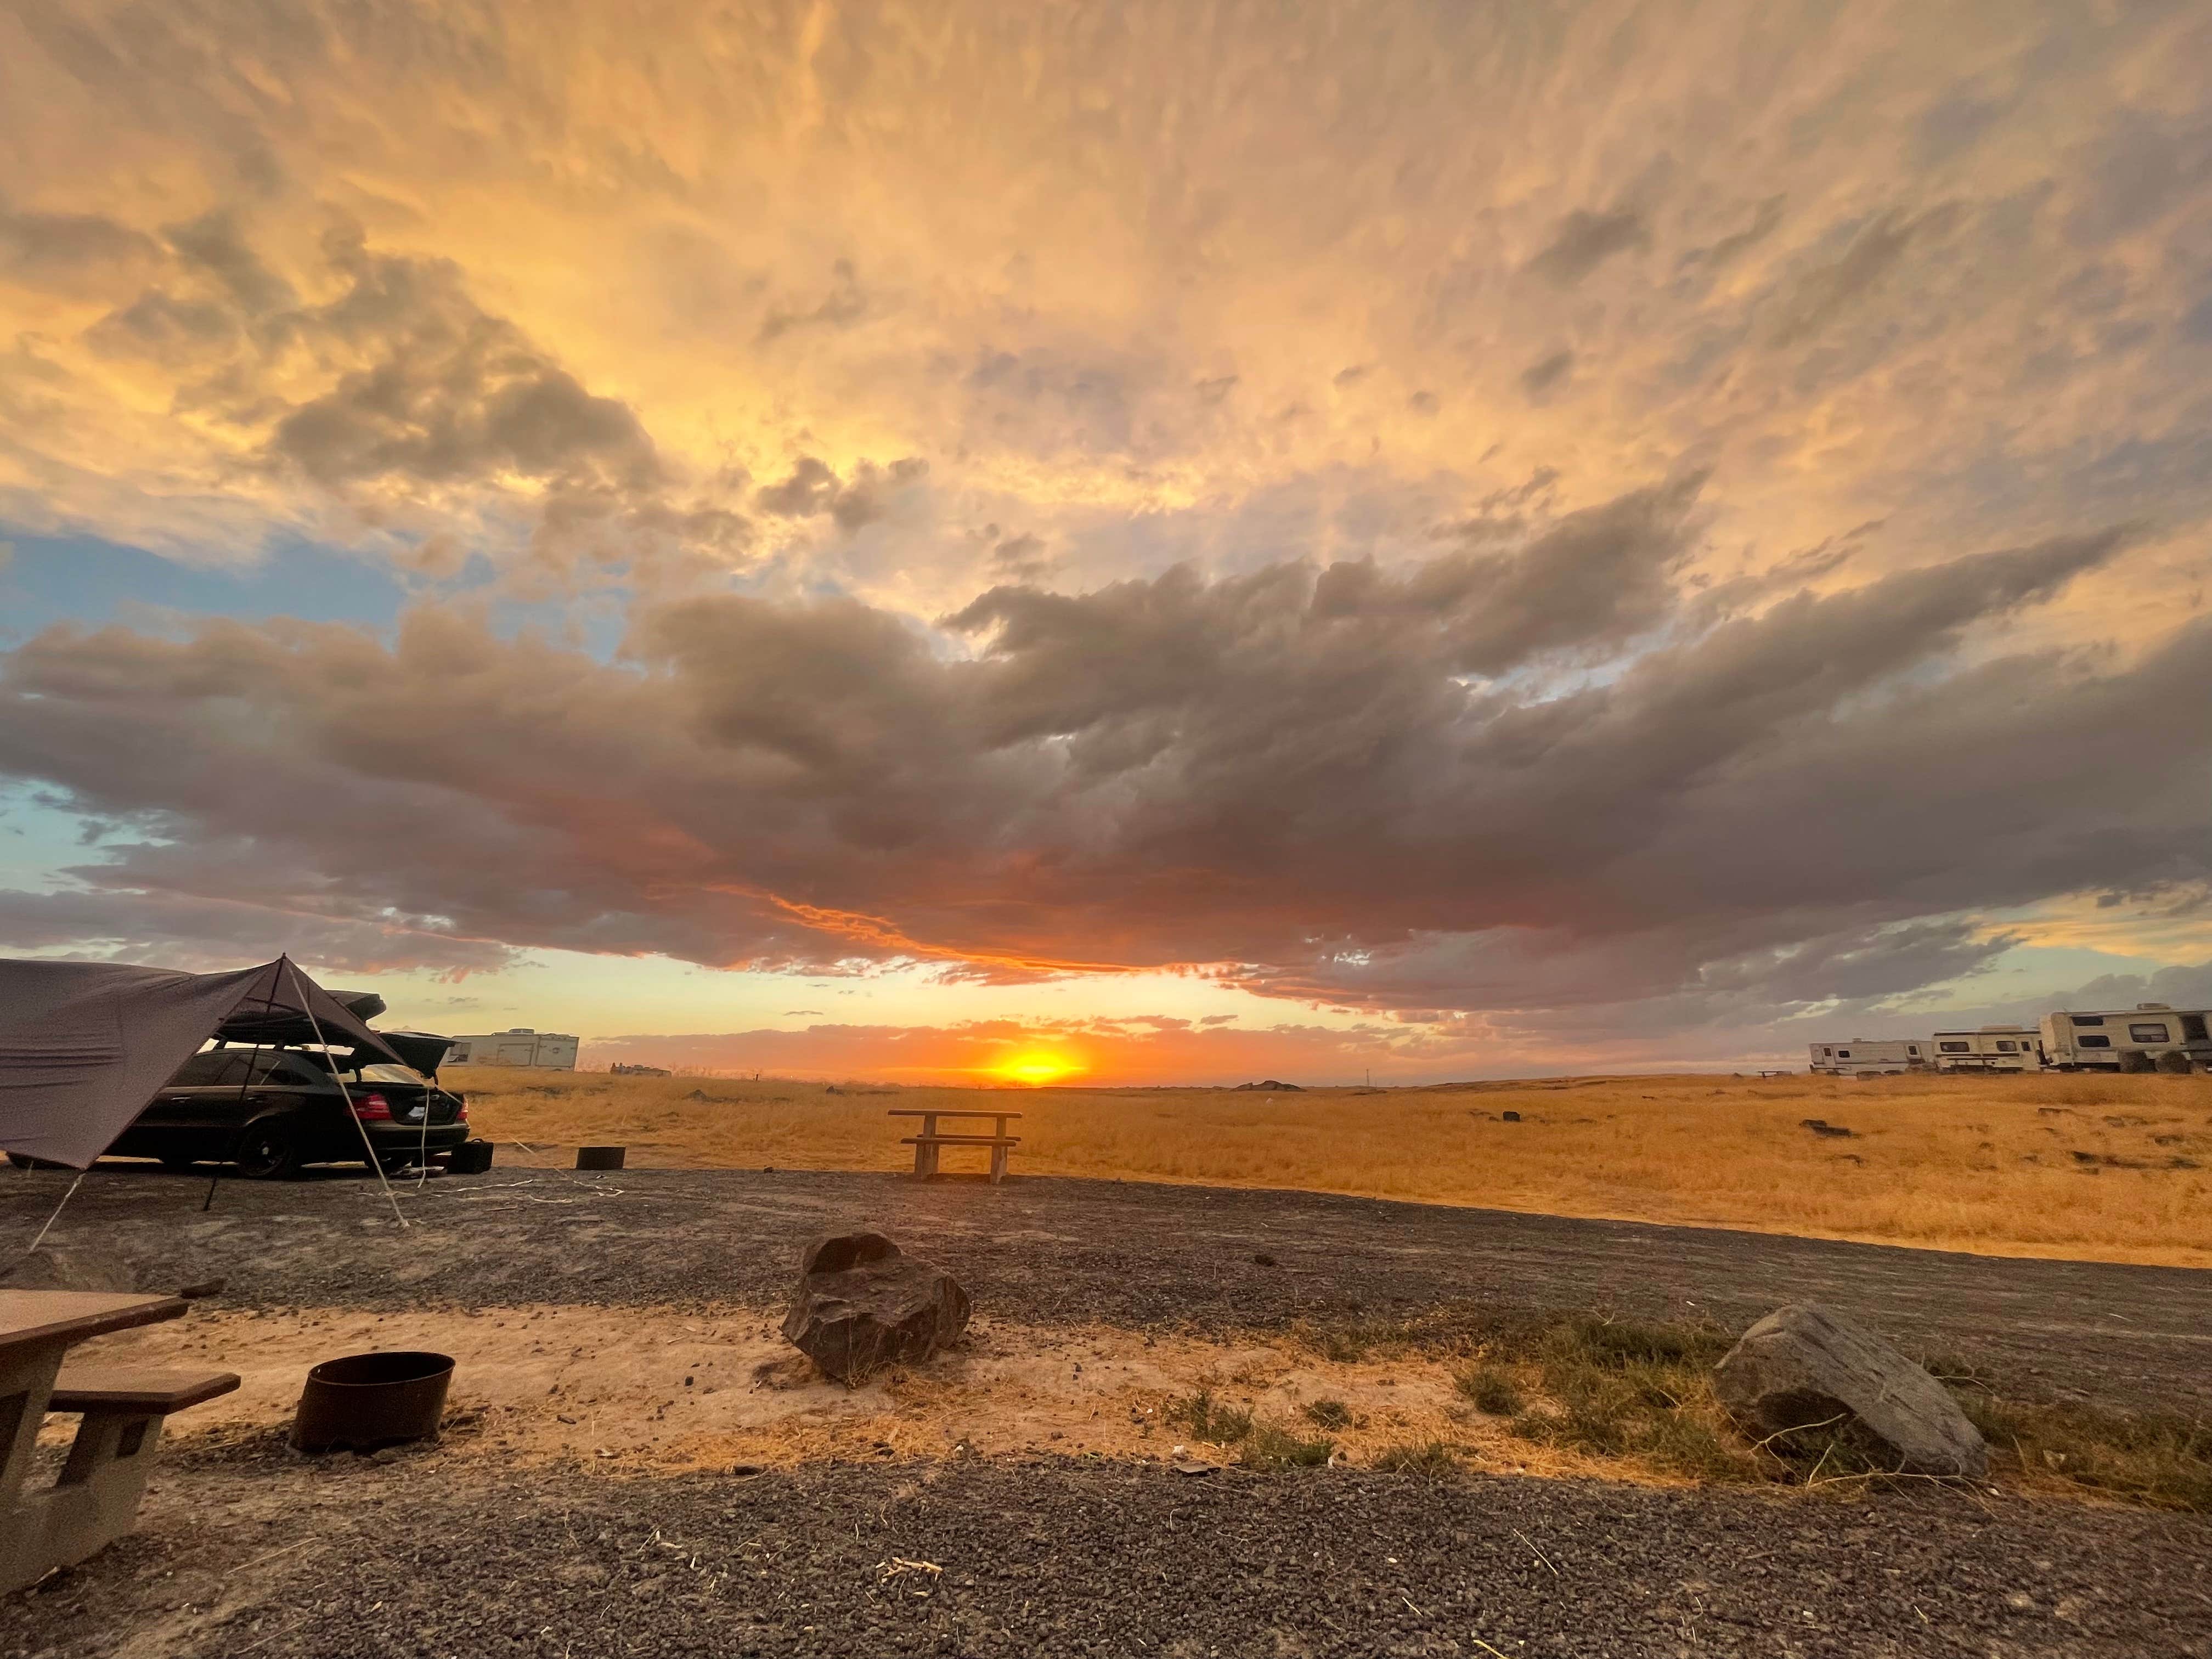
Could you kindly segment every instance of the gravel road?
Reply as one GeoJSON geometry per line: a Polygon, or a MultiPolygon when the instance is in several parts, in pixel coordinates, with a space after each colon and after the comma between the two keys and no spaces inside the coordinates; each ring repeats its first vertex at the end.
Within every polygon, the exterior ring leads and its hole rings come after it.
{"type": "Polygon", "coordinates": [[[385,1468],[344,1459],[328,1471],[228,1469],[201,1460],[166,1476],[140,1533],[39,1592],[0,1602],[0,1656],[162,1655],[167,1659],[544,1659],[618,1655],[935,1656],[1468,1656],[1469,1659],[1758,1655],[1765,1658],[2212,1656],[2212,1526],[2172,1517],[1929,1492],[1850,1502],[1474,1476],[1439,1484],[1358,1470],[1182,1479],[1160,1466],[1053,1461],[810,1467],[750,1479],[612,1480],[550,1473],[463,1486],[433,1452],[385,1468]]]}
{"type": "MultiPolygon", "coordinates": [[[[1434,1484],[1360,1468],[1182,1478],[1159,1463],[1024,1457],[810,1466],[750,1478],[641,1476],[562,1463],[506,1466],[423,1449],[385,1465],[343,1455],[309,1464],[266,1435],[180,1438],[165,1456],[137,1533],[32,1592],[0,1600],[0,1659],[175,1659],[748,1655],[1481,1656],[1483,1659],[1601,1659],[1612,1656],[2212,1656],[2212,1525],[2201,1519],[1920,1488],[1830,1497],[1474,1476],[1434,1484]]],[[[804,1238],[827,1227],[871,1219],[959,1273],[994,1321],[1227,1331],[1457,1308],[1607,1308],[1742,1322],[1788,1298],[1821,1297],[1908,1340],[1975,1354],[2042,1386],[2124,1400],[2207,1402],[2212,1273],[1983,1257],[1284,1193],[1030,1179],[1000,1187],[817,1172],[637,1171],[595,1177],[507,1170],[432,1182],[401,1200],[415,1226],[398,1231],[373,1182],[336,1176],[286,1186],[227,1182],[203,1213],[204,1182],[114,1170],[88,1179],[52,1235],[64,1256],[123,1270],[147,1289],[226,1275],[223,1304],[260,1310],[586,1304],[678,1309],[778,1301],[804,1238]]],[[[0,1224],[27,1241],[67,1182],[42,1172],[0,1179],[0,1224]]]]}
{"type": "MultiPolygon", "coordinates": [[[[993,1316],[1031,1322],[1097,1322],[1127,1328],[1269,1329],[1295,1320],[1376,1317],[1453,1304],[1706,1316],[1738,1327],[1790,1299],[1819,1299],[1852,1311],[1905,1344],[1962,1353],[2002,1368],[2021,1392],[2077,1391],[2112,1403],[2212,1407],[2212,1272],[1989,1257],[1699,1229],[1393,1203],[1299,1193],[1037,1178],[921,1185],[896,1175],[653,1170],[602,1176],[507,1170],[431,1182],[401,1201],[417,1225],[401,1233],[374,1182],[353,1175],[283,1185],[227,1182],[204,1214],[205,1181],[117,1167],[88,1178],[52,1233],[55,1243],[118,1252],[150,1290],[223,1274],[228,1306],[483,1307],[567,1301],[629,1305],[776,1304],[787,1295],[801,1242],[823,1229],[869,1220],[954,1271],[993,1316]]],[[[66,1187],[66,1176],[6,1172],[0,1181],[0,1229],[27,1241],[66,1187]]]]}

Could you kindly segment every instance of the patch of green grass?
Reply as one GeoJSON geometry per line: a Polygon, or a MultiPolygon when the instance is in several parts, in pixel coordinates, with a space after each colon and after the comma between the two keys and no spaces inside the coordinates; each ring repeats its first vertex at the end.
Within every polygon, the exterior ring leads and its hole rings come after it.
{"type": "Polygon", "coordinates": [[[1356,1363],[1372,1358],[1414,1353],[1439,1358],[1472,1358],[1492,1348],[1509,1352],[1523,1352],[1557,1322],[1557,1316],[1532,1310],[1453,1307],[1438,1309],[1408,1316],[1335,1318],[1304,1321],[1293,1328],[1295,1335],[1316,1355],[1335,1363],[1356,1363]]]}
{"type": "MultiPolygon", "coordinates": [[[[1468,1308],[1440,1310],[1415,1316],[1300,1328],[1301,1339],[1321,1356],[1342,1362],[1410,1352],[1457,1363],[1453,1379],[1461,1395],[1522,1438],[1605,1458],[1630,1458],[1704,1483],[1819,1484],[1837,1480],[1879,1481],[1894,1471],[1894,1455],[1853,1421],[1821,1425],[1763,1438],[1743,1431],[1722,1407],[1712,1388],[1712,1369],[1734,1344],[1734,1334],[1706,1323],[1468,1308]]],[[[2031,1404],[2007,1398],[2002,1376],[1958,1354],[1934,1352],[1920,1362],[1948,1387],[1989,1443],[1993,1467],[2153,1507],[2212,1514],[2212,1420],[2170,1413],[2125,1413],[2083,1404],[2031,1404]]],[[[1418,1448],[1390,1448],[1374,1467],[1401,1467],[1418,1448]]]]}
{"type": "Polygon", "coordinates": [[[1352,1425],[1354,1414],[1343,1401],[1334,1399],[1322,1399],[1310,1402],[1303,1407],[1303,1415],[1310,1421],[1324,1429],[1340,1431],[1352,1425]]]}
{"type": "Polygon", "coordinates": [[[1510,1417],[1525,1410],[1525,1397],[1511,1375],[1494,1365],[1479,1365],[1463,1369],[1454,1376],[1457,1391],[1486,1414],[1510,1417]]]}
{"type": "Polygon", "coordinates": [[[1248,1468],[1267,1472],[1279,1472],[1293,1468],[1326,1466],[1335,1449],[1334,1442],[1327,1438],[1304,1439],[1277,1425],[1263,1424],[1252,1428],[1243,1438],[1239,1460],[1248,1468]]]}
{"type": "Polygon", "coordinates": [[[1371,1467],[1377,1471],[1412,1474],[1425,1480],[1442,1480],[1458,1474],[1463,1466],[1461,1449],[1443,1440],[1401,1443],[1384,1448],[1372,1459],[1371,1467]]]}
{"type": "Polygon", "coordinates": [[[1163,1415],[1169,1423],[1186,1427],[1195,1439],[1227,1446],[1243,1441],[1254,1429],[1253,1413],[1248,1409],[1233,1407],[1215,1399],[1209,1389],[1201,1389],[1195,1395],[1168,1402],[1163,1415]]]}
{"type": "Polygon", "coordinates": [[[2150,1506],[2212,1514],[2212,1423],[2173,1413],[2124,1414],[2081,1403],[2033,1405],[2005,1401],[1984,1393],[1954,1390],[1963,1409],[1988,1441],[1995,1464],[2011,1463],[2017,1468],[2150,1506]]]}
{"type": "Polygon", "coordinates": [[[1700,1325],[1580,1316],[1562,1320],[1546,1336],[1541,1346],[1547,1360],[1583,1364],[1615,1370],[1656,1368],[1688,1368],[1709,1370],[1734,1346],[1735,1339],[1723,1329],[1700,1325]]]}
{"type": "Polygon", "coordinates": [[[1638,1451],[1662,1468],[1706,1484],[1734,1484],[1760,1481],[1771,1478],[1758,1456],[1724,1419],[1680,1409],[1650,1415],[1644,1421],[1638,1451]]]}
{"type": "Polygon", "coordinates": [[[1335,1364],[1357,1364],[1365,1359],[1370,1351],[1369,1342],[1362,1333],[1347,1328],[1311,1328],[1301,1334],[1307,1344],[1323,1359],[1335,1364]]]}

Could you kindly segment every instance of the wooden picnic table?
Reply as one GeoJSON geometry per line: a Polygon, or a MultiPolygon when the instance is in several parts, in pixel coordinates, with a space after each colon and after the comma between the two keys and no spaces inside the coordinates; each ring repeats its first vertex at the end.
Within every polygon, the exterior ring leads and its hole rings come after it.
{"type": "Polygon", "coordinates": [[[991,1151],[989,1179],[994,1185],[1004,1181],[1010,1149],[1019,1143],[1019,1138],[1007,1134],[1006,1123],[1024,1115],[1020,1111],[953,1110],[940,1109],[894,1109],[888,1114],[895,1118],[911,1117],[923,1120],[919,1134],[901,1141],[915,1148],[915,1176],[925,1179],[939,1174],[939,1152],[944,1146],[988,1146],[991,1151]],[[994,1127],[990,1134],[939,1132],[938,1120],[993,1120],[994,1127]]]}
{"type": "Polygon", "coordinates": [[[147,1481],[165,1414],[238,1386],[234,1374],[63,1372],[64,1359],[70,1347],[97,1335],[178,1318],[189,1305],[179,1297],[83,1291],[0,1290],[0,1434],[7,1437],[4,1465],[0,1463],[0,1594],[25,1587],[56,1567],[81,1561],[131,1528],[147,1481]],[[78,1432],[56,1486],[40,1492],[24,1491],[44,1418],[51,1411],[82,1413],[78,1432]]]}

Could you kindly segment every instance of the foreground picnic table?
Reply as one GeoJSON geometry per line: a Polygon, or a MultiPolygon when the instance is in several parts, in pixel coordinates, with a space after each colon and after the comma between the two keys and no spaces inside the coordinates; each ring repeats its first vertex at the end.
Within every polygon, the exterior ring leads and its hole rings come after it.
{"type": "Polygon", "coordinates": [[[235,1374],[147,1370],[64,1370],[68,1349],[93,1336],[178,1318],[189,1305],[179,1297],[56,1291],[0,1291],[0,1433],[7,1441],[4,1465],[0,1465],[0,1594],[30,1585],[54,1568],[82,1560],[131,1528],[147,1481],[165,1415],[237,1388],[235,1374]],[[56,1485],[42,1492],[24,1491],[40,1428],[47,1412],[82,1413],[78,1431],[56,1485]]]}
{"type": "Polygon", "coordinates": [[[923,1120],[919,1134],[901,1141],[915,1148],[915,1175],[924,1179],[939,1173],[939,1152],[944,1146],[988,1146],[991,1150],[989,1181],[995,1185],[1004,1180],[1010,1149],[1019,1143],[1019,1138],[1006,1133],[1006,1123],[1023,1115],[1019,1111],[981,1111],[931,1109],[894,1109],[888,1114],[895,1118],[913,1117],[923,1120]],[[937,1126],[939,1120],[993,1120],[993,1133],[940,1133],[937,1126]]]}

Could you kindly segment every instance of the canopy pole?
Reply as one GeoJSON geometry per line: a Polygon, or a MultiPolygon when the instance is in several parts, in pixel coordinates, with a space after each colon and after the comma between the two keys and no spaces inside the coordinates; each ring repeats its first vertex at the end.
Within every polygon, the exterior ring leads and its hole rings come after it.
{"type": "MultiPolygon", "coordinates": [[[[333,1066],[331,1075],[338,1085],[349,1117],[353,1120],[362,1139],[369,1167],[375,1175],[399,1224],[404,1229],[411,1225],[400,1209],[382,1164],[359,1116],[354,1112],[350,1093],[341,1073],[333,1066]]],[[[294,991],[307,1018],[318,1045],[327,1052],[329,1047],[320,1030],[296,967],[287,955],[280,959],[291,972],[294,991]]]]}
{"type": "Polygon", "coordinates": [[[77,1190],[86,1174],[86,1170],[78,1170],[71,1184],[29,1245],[21,1254],[5,1263],[0,1272],[11,1272],[33,1255],[77,1190]]]}
{"type": "MultiPolygon", "coordinates": [[[[248,1060],[246,1072],[240,1085],[240,1102],[242,1107],[250,1091],[252,1067],[264,1045],[258,1038],[248,1060]]],[[[277,985],[279,963],[270,963],[270,983],[263,999],[264,1016],[273,1015],[274,996],[277,985]]],[[[210,1187],[203,1202],[202,1212],[206,1213],[210,1208],[220,1182],[222,1165],[218,1163],[211,1172],[210,1187]]],[[[238,1147],[242,1146],[246,1126],[241,1122],[239,1138],[234,1147],[234,1163],[238,1147]]],[[[280,963],[289,959],[280,957],[280,963]]]]}

